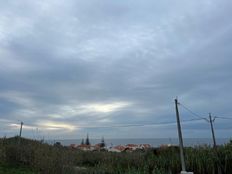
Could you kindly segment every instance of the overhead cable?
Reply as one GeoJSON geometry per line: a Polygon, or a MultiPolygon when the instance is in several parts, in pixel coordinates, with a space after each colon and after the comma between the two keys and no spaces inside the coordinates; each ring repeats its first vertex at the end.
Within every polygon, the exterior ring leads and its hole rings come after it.
{"type": "Polygon", "coordinates": [[[183,108],[189,112],[194,116],[198,118],[200,118],[206,120],[208,123],[208,119],[205,118],[197,114],[187,107],[181,103],[178,103],[179,105],[183,107],[183,108]]]}

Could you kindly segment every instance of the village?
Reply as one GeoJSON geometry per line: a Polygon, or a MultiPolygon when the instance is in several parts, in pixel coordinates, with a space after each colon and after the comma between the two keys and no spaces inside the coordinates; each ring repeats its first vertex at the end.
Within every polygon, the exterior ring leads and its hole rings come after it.
{"type": "Polygon", "coordinates": [[[100,151],[117,152],[126,152],[141,151],[145,151],[151,148],[153,147],[149,144],[133,144],[119,145],[113,146],[113,144],[109,145],[111,146],[106,146],[104,139],[105,138],[102,138],[101,143],[95,144],[96,145],[91,145],[89,139],[88,134],[84,144],[84,140],[83,138],[81,144],[71,144],[70,143],[69,148],[76,150],[89,151],[100,151]]]}
{"type": "Polygon", "coordinates": [[[85,151],[100,151],[117,152],[126,152],[141,151],[145,151],[151,148],[152,146],[149,144],[129,144],[125,145],[109,146],[102,146],[102,144],[100,143],[98,144],[93,145],[79,144],[81,145],[76,144],[72,144],[69,146],[71,149],[75,149],[85,151]]]}

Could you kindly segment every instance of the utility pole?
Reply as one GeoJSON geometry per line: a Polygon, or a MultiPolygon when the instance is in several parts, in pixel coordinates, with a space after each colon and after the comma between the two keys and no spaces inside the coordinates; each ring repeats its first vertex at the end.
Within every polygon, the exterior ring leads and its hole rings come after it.
{"type": "Polygon", "coordinates": [[[21,120],[20,132],[19,137],[21,137],[22,133],[23,122],[21,120]]]}
{"type": "Polygon", "coordinates": [[[212,117],[210,112],[209,114],[209,119],[211,127],[212,136],[213,140],[213,145],[215,149],[216,147],[216,141],[214,131],[213,123],[215,119],[215,117],[212,121],[212,117]]]}
{"type": "Polygon", "coordinates": [[[176,97],[175,102],[176,115],[177,123],[178,133],[179,139],[180,155],[181,161],[182,171],[185,172],[186,170],[185,162],[184,157],[183,141],[182,136],[180,121],[178,108],[178,104],[179,104],[177,99],[176,97]]]}
{"type": "Polygon", "coordinates": [[[220,160],[219,159],[217,148],[216,144],[216,140],[214,132],[213,122],[214,122],[216,117],[213,118],[213,120],[210,112],[209,114],[209,118],[208,122],[210,123],[212,135],[213,141],[213,145],[215,152],[216,157],[217,155],[217,162],[219,166],[218,169],[218,173],[221,174],[223,173],[224,174],[225,172],[222,166],[222,164],[220,160]]]}

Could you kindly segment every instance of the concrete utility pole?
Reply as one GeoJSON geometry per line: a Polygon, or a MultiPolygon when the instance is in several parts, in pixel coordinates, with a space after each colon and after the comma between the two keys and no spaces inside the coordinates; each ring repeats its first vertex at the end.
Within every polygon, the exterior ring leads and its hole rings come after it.
{"type": "Polygon", "coordinates": [[[23,122],[21,122],[20,131],[19,137],[21,137],[22,133],[23,122]]]}
{"type": "Polygon", "coordinates": [[[216,147],[216,141],[214,131],[213,122],[215,121],[215,117],[212,121],[212,117],[210,112],[209,114],[209,118],[211,129],[213,141],[213,145],[215,149],[216,147]]]}
{"type": "Polygon", "coordinates": [[[179,139],[180,155],[181,161],[182,171],[186,171],[186,169],[184,157],[183,142],[181,128],[179,115],[178,106],[178,101],[176,97],[175,102],[176,115],[177,123],[178,133],[179,139]]]}
{"type": "Polygon", "coordinates": [[[184,156],[184,152],[183,141],[181,128],[179,115],[178,104],[179,104],[177,98],[175,100],[176,117],[177,121],[177,125],[178,131],[179,141],[180,153],[181,163],[182,169],[181,174],[193,174],[193,172],[187,172],[186,169],[185,161],[184,156]]]}

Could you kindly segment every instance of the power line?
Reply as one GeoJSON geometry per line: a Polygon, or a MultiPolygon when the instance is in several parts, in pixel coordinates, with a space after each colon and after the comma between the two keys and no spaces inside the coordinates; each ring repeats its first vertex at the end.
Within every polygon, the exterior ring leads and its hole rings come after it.
{"type": "Polygon", "coordinates": [[[223,119],[227,119],[228,120],[232,119],[232,117],[225,117],[215,116],[215,118],[223,119]]]}
{"type": "MultiPolygon", "coordinates": [[[[160,126],[165,125],[176,124],[176,122],[174,121],[167,121],[165,122],[148,123],[141,124],[137,123],[139,124],[127,124],[113,125],[97,126],[89,126],[81,125],[75,127],[77,128],[115,128],[132,127],[137,127],[154,126],[160,126]]],[[[62,128],[58,126],[47,126],[41,125],[29,124],[24,122],[25,127],[26,126],[29,126],[37,128],[39,127],[43,129],[44,127],[44,129],[49,128],[62,128]]],[[[202,118],[196,118],[194,119],[183,120],[180,122],[184,123],[196,121],[202,120],[202,118]]]]}
{"type": "MultiPolygon", "coordinates": [[[[123,127],[137,127],[152,126],[158,126],[165,125],[176,124],[176,122],[174,121],[171,121],[167,122],[160,122],[154,123],[138,124],[126,124],[118,125],[102,126],[76,126],[79,128],[116,128],[120,127],[118,128],[123,127]]],[[[182,120],[181,122],[185,123],[187,122],[198,121],[203,119],[198,119],[200,118],[196,119],[182,120]]]]}
{"type": "MultiPolygon", "coordinates": [[[[122,128],[133,127],[137,127],[154,126],[158,126],[167,125],[176,124],[176,122],[174,121],[167,121],[163,122],[150,123],[138,124],[125,124],[113,125],[97,126],[91,126],[81,125],[75,127],[77,128],[108,128],[122,128]]],[[[29,126],[37,128],[39,127],[43,129],[50,128],[61,128],[63,127],[55,126],[49,126],[39,125],[24,123],[25,126],[29,126]]],[[[182,120],[180,121],[184,124],[185,123],[197,121],[203,120],[207,120],[208,121],[207,119],[199,116],[199,118],[190,119],[186,120],[182,120]]],[[[214,118],[225,119],[232,119],[232,118],[226,117],[221,117],[217,116],[214,118]]]]}
{"type": "Polygon", "coordinates": [[[1,119],[0,118],[0,122],[3,123],[14,123],[18,121],[13,120],[1,119]]]}
{"type": "MultiPolygon", "coordinates": [[[[181,103],[177,103],[184,108],[186,110],[196,117],[206,120],[208,122],[210,121],[208,119],[201,116],[197,114],[190,109],[186,106],[181,103]]],[[[215,118],[224,119],[228,119],[228,120],[232,119],[232,117],[227,117],[215,116],[213,120],[213,122],[215,118]]]]}
{"type": "MultiPolygon", "coordinates": [[[[165,125],[176,124],[176,122],[174,121],[170,121],[166,122],[161,122],[153,123],[137,124],[125,124],[117,125],[101,126],[76,126],[79,128],[113,128],[128,127],[137,127],[152,126],[158,126],[165,125]]],[[[202,120],[203,119],[198,119],[200,118],[196,119],[183,120],[180,122],[186,123],[184,122],[189,122],[202,120]]]]}
{"type": "Polygon", "coordinates": [[[196,117],[199,118],[206,120],[207,122],[209,121],[205,118],[197,114],[190,109],[186,106],[181,103],[177,103],[184,108],[186,110],[196,117]]]}

